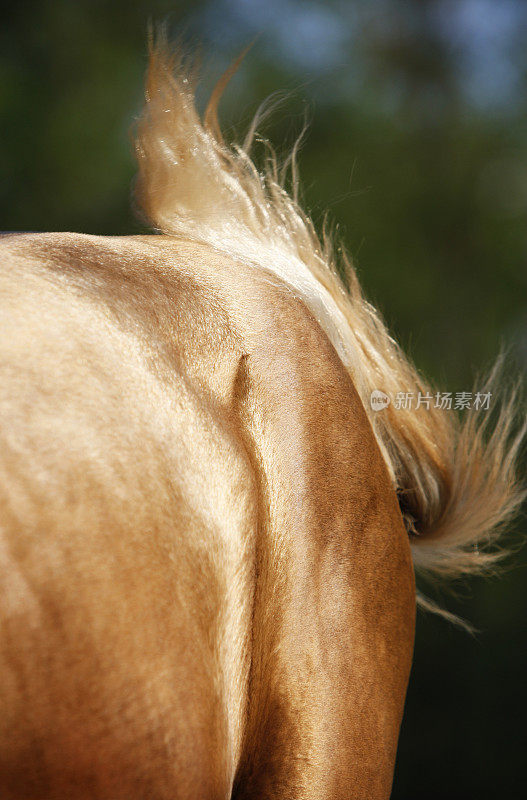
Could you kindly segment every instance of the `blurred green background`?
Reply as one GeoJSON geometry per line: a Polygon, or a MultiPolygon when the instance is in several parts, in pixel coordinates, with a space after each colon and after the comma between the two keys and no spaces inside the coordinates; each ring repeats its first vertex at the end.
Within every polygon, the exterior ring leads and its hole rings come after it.
{"type": "MultiPolygon", "coordinates": [[[[319,225],[327,208],[354,258],[364,287],[422,371],[448,391],[471,390],[476,368],[487,367],[502,343],[509,344],[518,371],[527,363],[527,3],[516,0],[359,0],[347,2],[307,0],[211,0],[207,2],[30,0],[4,5],[0,39],[0,228],[6,230],[71,230],[109,234],[141,232],[129,204],[134,167],[128,128],[141,107],[147,23],[168,17],[172,31],[202,45],[206,89],[247,42],[259,38],[224,98],[223,117],[230,133],[242,132],[261,101],[275,90],[288,95],[263,132],[286,154],[307,116],[311,124],[300,157],[305,203],[319,225]]],[[[446,603],[476,624],[481,632],[473,638],[428,615],[419,616],[414,666],[401,736],[393,798],[517,797],[524,792],[527,638],[527,567],[524,549],[503,578],[493,582],[475,581],[446,603]]],[[[521,521],[513,540],[522,541],[521,521]]]]}

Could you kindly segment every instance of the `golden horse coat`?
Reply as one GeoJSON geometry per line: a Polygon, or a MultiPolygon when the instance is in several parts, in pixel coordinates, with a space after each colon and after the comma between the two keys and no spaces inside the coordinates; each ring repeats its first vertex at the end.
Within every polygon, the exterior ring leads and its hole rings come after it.
{"type": "Polygon", "coordinates": [[[7,800],[72,798],[96,800],[240,798],[313,800],[388,798],[413,647],[415,598],[412,556],[417,567],[446,576],[483,569],[495,555],[474,550],[514,509],[521,498],[514,477],[508,406],[488,444],[472,419],[461,429],[450,412],[374,418],[366,400],[374,387],[423,385],[361,293],[351,269],[349,295],[308,220],[270,171],[262,177],[244,149],[229,150],[218,133],[214,106],[201,124],[183,68],[172,63],[162,48],[152,55],[146,111],[138,136],[139,196],[144,212],[161,235],[105,238],[72,233],[7,235],[1,239],[0,520],[0,795],[7,800]]]}

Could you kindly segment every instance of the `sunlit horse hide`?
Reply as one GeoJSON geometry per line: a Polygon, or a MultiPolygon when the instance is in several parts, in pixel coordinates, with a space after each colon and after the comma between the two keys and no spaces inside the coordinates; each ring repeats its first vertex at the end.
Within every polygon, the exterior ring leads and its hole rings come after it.
{"type": "Polygon", "coordinates": [[[387,799],[413,648],[415,601],[413,565],[430,575],[448,578],[488,569],[496,561],[495,536],[521,500],[513,470],[517,442],[511,441],[512,405],[506,403],[490,437],[473,413],[461,427],[452,410],[370,410],[372,390],[415,392],[429,389],[389,336],[377,313],[364,299],[350,263],[337,261],[327,237],[322,244],[297,202],[294,158],[292,196],[287,194],[270,150],[265,173],[258,172],[249,156],[254,125],[243,147],[231,148],[221,138],[215,111],[223,80],[202,122],[195,110],[191,75],[161,44],[151,54],[146,107],[137,130],[138,175],[137,202],[158,236],[101,237],[67,233],[7,235],[1,241],[0,510],[0,796],[5,800],[98,800],[251,798],[285,800],[387,799]],[[347,287],[338,275],[345,266],[347,287]]]}

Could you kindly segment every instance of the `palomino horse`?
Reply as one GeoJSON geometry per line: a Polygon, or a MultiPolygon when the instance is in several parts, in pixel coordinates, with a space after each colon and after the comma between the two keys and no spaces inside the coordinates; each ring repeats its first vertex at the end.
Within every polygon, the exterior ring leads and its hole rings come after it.
{"type": "Polygon", "coordinates": [[[201,122],[195,110],[191,77],[161,42],[151,54],[146,107],[138,128],[138,203],[158,235],[107,238],[67,233],[6,235],[2,240],[0,539],[1,632],[0,795],[3,800],[211,800],[233,798],[328,800],[388,798],[413,647],[415,600],[413,565],[431,575],[449,577],[486,569],[497,557],[484,546],[518,505],[520,494],[515,478],[510,405],[505,405],[490,437],[472,413],[462,426],[448,407],[371,410],[371,392],[430,392],[362,295],[350,264],[344,288],[329,241],[321,243],[295,199],[285,192],[271,150],[265,174],[259,174],[249,156],[253,129],[243,147],[231,148],[221,138],[215,111],[222,83],[201,122]]]}

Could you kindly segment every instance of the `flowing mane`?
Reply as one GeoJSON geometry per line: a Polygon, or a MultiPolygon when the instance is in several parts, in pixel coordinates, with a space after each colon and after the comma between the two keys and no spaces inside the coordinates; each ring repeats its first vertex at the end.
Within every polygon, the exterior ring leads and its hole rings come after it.
{"type": "MultiPolygon", "coordinates": [[[[504,397],[491,425],[489,412],[465,411],[462,422],[454,410],[443,408],[396,409],[392,404],[378,413],[371,409],[370,394],[378,388],[392,397],[400,392],[434,394],[435,390],[424,380],[388,332],[382,318],[363,295],[350,259],[325,233],[320,240],[310,219],[299,206],[295,149],[282,169],[269,146],[264,172],[258,170],[250,155],[259,117],[254,121],[242,146],[225,143],[217,118],[217,104],[235,66],[220,80],[202,120],[195,107],[196,72],[183,55],[173,54],[162,35],[151,48],[147,84],[147,103],[138,124],[136,146],[139,169],[136,196],[140,209],[153,227],[164,234],[209,245],[237,260],[280,277],[301,297],[331,341],[358,390],[390,474],[411,539],[415,568],[428,576],[448,579],[491,570],[503,553],[498,537],[525,497],[516,475],[515,465],[525,426],[518,432],[516,391],[504,397]],[[285,190],[284,173],[291,172],[291,193],[285,190]]],[[[488,379],[485,390],[496,395],[501,383],[499,363],[488,379]]],[[[450,616],[423,596],[420,604],[450,616]]]]}

